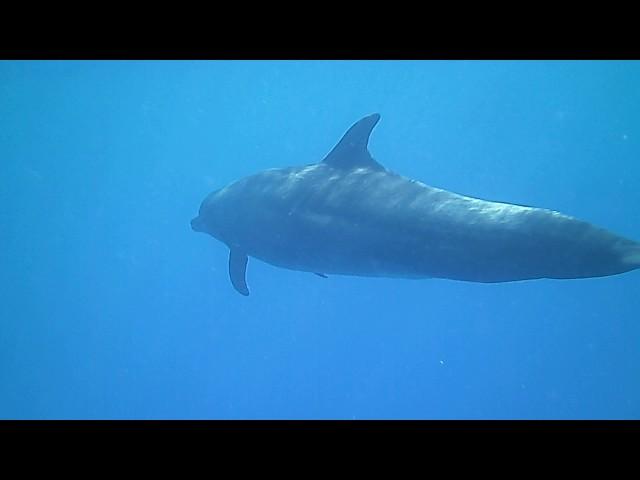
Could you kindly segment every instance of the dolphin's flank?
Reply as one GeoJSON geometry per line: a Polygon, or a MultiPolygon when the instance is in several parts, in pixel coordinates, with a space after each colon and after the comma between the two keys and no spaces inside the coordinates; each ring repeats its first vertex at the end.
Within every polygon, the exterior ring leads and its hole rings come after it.
{"type": "Polygon", "coordinates": [[[393,173],[372,158],[367,148],[369,137],[381,116],[373,114],[356,122],[321,162],[310,165],[267,170],[242,179],[210,194],[201,204],[199,215],[191,221],[192,229],[212,235],[230,248],[229,273],[232,285],[242,295],[250,294],[245,279],[248,256],[254,257],[276,266],[326,276],[330,274],[411,278],[442,278],[478,282],[502,282],[543,278],[564,279],[609,276],[640,268],[640,244],[585,222],[551,210],[483,200],[432,187],[393,173]]]}

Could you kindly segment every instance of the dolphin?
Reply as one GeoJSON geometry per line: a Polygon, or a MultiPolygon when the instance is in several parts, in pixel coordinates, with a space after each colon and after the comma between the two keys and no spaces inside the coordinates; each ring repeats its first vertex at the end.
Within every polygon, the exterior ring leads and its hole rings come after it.
{"type": "Polygon", "coordinates": [[[232,285],[242,295],[248,295],[246,269],[249,255],[278,267],[313,273],[325,277],[329,274],[405,278],[441,278],[474,282],[505,282],[535,279],[573,279],[614,275],[640,268],[640,244],[570,216],[548,209],[479,199],[436,188],[392,172],[376,161],[368,151],[369,136],[381,117],[377,113],[365,117],[354,124],[321,162],[303,166],[269,169],[241,179],[208,195],[201,204],[198,216],[190,222],[193,230],[211,235],[229,247],[229,273],[232,285]]]}

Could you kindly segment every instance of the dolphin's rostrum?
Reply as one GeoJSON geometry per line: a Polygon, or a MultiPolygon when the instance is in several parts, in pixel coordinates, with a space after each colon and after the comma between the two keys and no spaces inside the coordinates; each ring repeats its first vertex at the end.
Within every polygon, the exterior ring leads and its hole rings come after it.
{"type": "Polygon", "coordinates": [[[640,244],[585,222],[551,210],[476,199],[429,186],[391,172],[372,158],[367,148],[369,137],[380,116],[375,113],[356,122],[322,161],[312,165],[267,170],[242,179],[210,194],[202,203],[199,214],[191,223],[193,230],[210,234],[230,247],[229,272],[233,287],[244,296],[249,294],[245,277],[248,255],[280,267],[323,275],[330,274],[411,278],[434,277],[477,282],[500,282],[544,278],[567,279],[613,275],[640,268],[640,244]]]}

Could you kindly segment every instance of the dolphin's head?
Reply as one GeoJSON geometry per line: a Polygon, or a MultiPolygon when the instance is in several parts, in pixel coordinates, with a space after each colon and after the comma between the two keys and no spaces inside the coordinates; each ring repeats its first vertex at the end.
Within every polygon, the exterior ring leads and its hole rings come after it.
{"type": "Polygon", "coordinates": [[[222,240],[222,233],[227,227],[228,219],[227,208],[224,201],[222,193],[224,189],[220,189],[209,194],[203,201],[199,210],[199,215],[192,219],[190,223],[191,227],[194,231],[208,234],[218,239],[222,240]]]}
{"type": "Polygon", "coordinates": [[[255,177],[262,179],[261,175],[243,178],[208,194],[201,204],[199,210],[199,215],[191,221],[191,228],[197,232],[205,233],[228,245],[237,245],[242,239],[252,235],[255,228],[252,222],[252,211],[261,208],[264,195],[260,195],[264,187],[255,177]]]}

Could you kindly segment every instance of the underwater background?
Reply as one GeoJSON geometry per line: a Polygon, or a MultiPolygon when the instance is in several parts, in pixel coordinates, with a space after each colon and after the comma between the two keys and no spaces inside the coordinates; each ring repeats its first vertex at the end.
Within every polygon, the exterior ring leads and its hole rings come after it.
{"type": "Polygon", "coordinates": [[[220,241],[192,231],[189,224],[207,193],[261,169],[319,162],[356,120],[375,111],[382,115],[368,145],[374,158],[391,170],[437,187],[480,198],[551,208],[640,241],[640,61],[1,61],[0,66],[0,419],[640,419],[640,271],[604,278],[484,284],[439,280],[382,279],[317,275],[279,269],[251,258],[246,276],[252,294],[245,298],[233,290],[227,274],[228,249],[220,241]]]}

